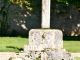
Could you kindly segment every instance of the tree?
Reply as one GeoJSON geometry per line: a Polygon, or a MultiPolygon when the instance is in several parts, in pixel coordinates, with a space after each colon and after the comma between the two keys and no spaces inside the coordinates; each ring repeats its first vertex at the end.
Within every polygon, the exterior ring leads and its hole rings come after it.
{"type": "Polygon", "coordinates": [[[2,17],[2,19],[0,19],[0,34],[2,36],[5,35],[6,31],[9,28],[9,25],[8,25],[8,10],[9,10],[9,5],[7,0],[4,0],[4,3],[2,4],[2,7],[1,6],[0,15],[2,17]],[[7,4],[8,4],[8,5],[7,4]],[[7,5],[7,6],[6,5],[7,5]]]}

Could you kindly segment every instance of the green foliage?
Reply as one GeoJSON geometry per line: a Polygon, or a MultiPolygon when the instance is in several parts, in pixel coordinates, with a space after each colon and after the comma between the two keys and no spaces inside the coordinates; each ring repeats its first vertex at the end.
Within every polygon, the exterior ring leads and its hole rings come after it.
{"type": "MultiPolygon", "coordinates": [[[[9,14],[8,10],[9,12],[9,8],[11,5],[10,4],[14,5],[13,4],[19,5],[21,8],[26,8],[28,12],[29,10],[30,12],[30,13],[37,10],[37,11],[41,12],[40,8],[41,10],[41,1],[43,0],[4,0],[4,1],[1,7],[0,8],[0,18],[3,18],[1,19],[0,20],[0,34],[4,35],[5,34],[7,29],[9,28],[10,24],[8,25],[9,22],[8,17],[8,12],[9,14]]],[[[73,0],[75,1],[71,0],[51,0],[51,5],[58,3],[59,4],[60,3],[64,3],[68,5],[73,5],[80,6],[80,1],[78,0],[73,0]]],[[[66,14],[62,12],[58,13],[61,15],[62,14],[66,14]]]]}
{"type": "Polygon", "coordinates": [[[25,3],[26,8],[30,10],[32,10],[31,6],[30,8],[31,3],[30,0],[25,1],[27,0],[8,0],[9,3],[12,3],[17,4],[22,7],[25,3]]]}
{"type": "Polygon", "coordinates": [[[32,11],[37,8],[41,6],[41,2],[40,4],[41,0],[8,0],[9,3],[12,3],[17,4],[22,7],[24,6],[30,11],[32,11]]]}
{"type": "Polygon", "coordinates": [[[6,31],[9,27],[8,22],[9,22],[8,17],[8,15],[9,5],[7,0],[4,0],[4,1],[1,6],[0,11],[0,17],[3,19],[0,19],[0,35],[4,35],[6,31]]]}
{"type": "MultiPolygon", "coordinates": [[[[12,3],[17,4],[22,7],[23,6],[25,6],[28,10],[33,11],[33,10],[41,7],[41,0],[6,0],[10,3],[12,3]]],[[[78,0],[73,0],[75,1],[71,0],[51,0],[52,5],[54,3],[64,3],[68,5],[73,5],[80,6],[80,1],[78,0]]]]}
{"type": "Polygon", "coordinates": [[[52,0],[52,3],[64,3],[68,5],[73,5],[80,6],[80,1],[78,0],[73,0],[75,1],[71,0],[52,0]]]}

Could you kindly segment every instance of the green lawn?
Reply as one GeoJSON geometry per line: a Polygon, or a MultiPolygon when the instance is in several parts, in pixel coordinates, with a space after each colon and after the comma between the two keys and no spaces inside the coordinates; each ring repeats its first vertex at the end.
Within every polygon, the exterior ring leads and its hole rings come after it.
{"type": "Polygon", "coordinates": [[[80,57],[76,57],[73,59],[77,60],[80,60],[80,57]]]}
{"type": "Polygon", "coordinates": [[[0,52],[6,52],[4,51],[9,52],[17,52],[23,50],[24,45],[28,44],[28,39],[27,38],[15,37],[0,37],[0,52]]]}
{"type": "MultiPolygon", "coordinates": [[[[18,52],[22,50],[23,50],[24,45],[28,44],[28,38],[14,37],[0,37],[0,52],[18,52]]],[[[80,52],[80,41],[64,41],[64,47],[67,51],[72,52],[80,52]]]]}
{"type": "Polygon", "coordinates": [[[67,51],[72,52],[80,52],[80,41],[64,41],[64,49],[65,47],[67,51]]]}
{"type": "MultiPolygon", "coordinates": [[[[18,52],[22,50],[23,50],[24,45],[28,44],[28,38],[14,37],[0,37],[0,52],[18,52]]],[[[67,51],[72,52],[80,52],[80,41],[64,41],[63,44],[64,42],[64,47],[67,51]]],[[[80,60],[80,57],[75,57],[76,60],[80,60]]]]}

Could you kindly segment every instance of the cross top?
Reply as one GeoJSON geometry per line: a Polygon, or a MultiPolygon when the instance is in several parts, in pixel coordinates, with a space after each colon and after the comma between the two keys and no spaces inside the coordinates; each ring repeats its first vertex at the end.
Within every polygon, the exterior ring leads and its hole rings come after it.
{"type": "Polygon", "coordinates": [[[50,28],[50,0],[42,0],[42,25],[41,23],[42,28],[50,28]]]}

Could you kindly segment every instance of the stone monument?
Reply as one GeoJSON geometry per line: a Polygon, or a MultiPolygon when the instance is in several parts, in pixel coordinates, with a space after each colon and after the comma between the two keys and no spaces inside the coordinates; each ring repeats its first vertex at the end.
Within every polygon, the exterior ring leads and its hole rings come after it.
{"type": "Polygon", "coordinates": [[[63,48],[63,34],[61,30],[55,29],[50,29],[50,0],[42,0],[42,22],[41,26],[42,24],[42,29],[31,29],[29,33],[29,44],[27,47],[25,44],[24,48],[24,52],[26,52],[27,54],[28,50],[30,52],[26,55],[30,57],[30,60],[74,60],[70,57],[72,56],[64,49],[63,48]]]}
{"type": "Polygon", "coordinates": [[[29,45],[24,45],[24,50],[25,56],[24,60],[73,60],[71,57],[70,53],[69,53],[64,49],[63,48],[63,34],[61,30],[55,29],[50,29],[50,0],[42,0],[42,25],[41,23],[42,27],[41,29],[31,29],[29,32],[29,45]]]}

